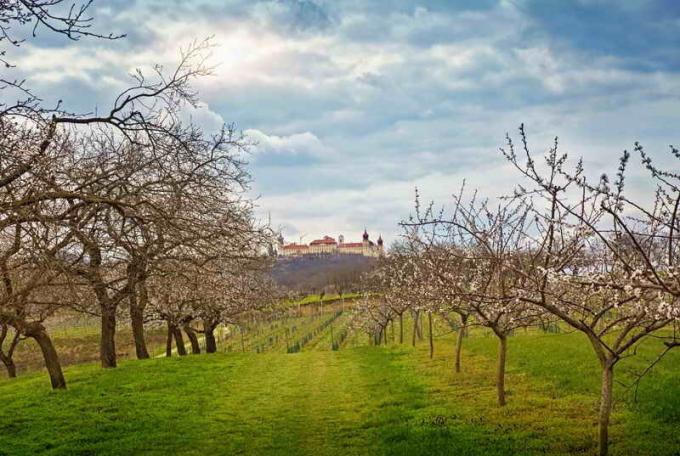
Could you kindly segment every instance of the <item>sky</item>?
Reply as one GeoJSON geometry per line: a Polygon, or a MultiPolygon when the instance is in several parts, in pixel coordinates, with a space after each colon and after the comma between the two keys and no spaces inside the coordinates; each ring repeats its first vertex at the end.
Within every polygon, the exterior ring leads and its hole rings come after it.
{"type": "MultiPolygon", "coordinates": [[[[524,122],[533,152],[541,155],[558,135],[561,149],[574,157],[582,156],[590,173],[615,172],[620,153],[639,140],[652,156],[663,162],[670,144],[680,144],[680,2],[673,0],[475,0],[374,0],[97,0],[92,11],[96,31],[127,34],[125,39],[112,41],[84,39],[76,43],[43,32],[12,55],[17,71],[46,101],[62,98],[65,108],[82,113],[106,108],[118,91],[130,84],[130,72],[158,63],[170,69],[184,47],[194,40],[212,37],[214,74],[196,82],[202,107],[191,112],[192,119],[209,130],[233,122],[253,143],[249,156],[258,216],[280,229],[287,240],[308,242],[325,234],[358,241],[365,227],[374,239],[381,233],[388,243],[399,238],[399,222],[412,213],[416,186],[424,199],[447,205],[462,183],[490,197],[509,192],[520,179],[499,154],[507,133],[517,138],[517,127],[524,122]]],[[[648,178],[641,172],[633,176],[633,183],[644,186],[648,178]]]]}

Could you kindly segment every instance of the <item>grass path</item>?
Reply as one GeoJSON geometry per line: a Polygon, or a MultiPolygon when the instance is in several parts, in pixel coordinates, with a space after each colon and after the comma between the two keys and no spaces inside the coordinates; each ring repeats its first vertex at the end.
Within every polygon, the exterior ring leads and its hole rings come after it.
{"type": "MultiPolygon", "coordinates": [[[[344,455],[385,454],[431,455],[444,454],[486,455],[539,454],[592,454],[595,447],[594,414],[597,401],[590,384],[577,381],[563,385],[542,372],[571,371],[574,366],[553,364],[566,358],[542,356],[540,369],[517,354],[546,349],[546,342],[530,337],[513,339],[508,377],[509,405],[501,410],[494,406],[493,369],[493,347],[488,339],[470,337],[465,355],[464,375],[452,375],[452,340],[438,340],[435,359],[429,360],[425,343],[417,347],[364,347],[295,353],[232,353],[122,362],[118,369],[102,370],[93,364],[67,368],[70,389],[52,393],[42,372],[13,381],[0,381],[0,455],[59,454],[187,454],[194,455],[249,454],[344,455]]],[[[633,411],[623,406],[616,411],[612,432],[614,438],[613,455],[673,455],[680,443],[676,417],[663,410],[633,411]]],[[[572,347],[570,335],[547,346],[551,351],[572,347]]],[[[573,364],[588,370],[575,351],[573,364]]]]}
{"type": "MultiPolygon", "coordinates": [[[[42,375],[33,375],[15,382],[0,382],[0,396],[6,398],[0,411],[0,454],[196,454],[357,454],[447,454],[461,442],[469,442],[480,433],[468,434],[461,426],[455,434],[428,419],[427,389],[401,362],[405,353],[399,350],[361,348],[339,352],[322,351],[293,354],[219,354],[155,360],[123,362],[118,369],[103,371],[92,365],[68,368],[70,383],[68,391],[50,392],[42,375]]],[[[481,450],[464,454],[484,454],[481,450]]]]}

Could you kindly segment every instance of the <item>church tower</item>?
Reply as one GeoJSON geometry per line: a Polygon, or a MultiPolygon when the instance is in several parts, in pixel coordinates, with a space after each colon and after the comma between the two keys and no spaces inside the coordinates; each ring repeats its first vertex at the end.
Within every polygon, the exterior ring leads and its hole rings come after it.
{"type": "Polygon", "coordinates": [[[370,246],[369,235],[366,229],[365,227],[365,229],[362,238],[362,251],[363,255],[367,256],[370,255],[370,246]]]}

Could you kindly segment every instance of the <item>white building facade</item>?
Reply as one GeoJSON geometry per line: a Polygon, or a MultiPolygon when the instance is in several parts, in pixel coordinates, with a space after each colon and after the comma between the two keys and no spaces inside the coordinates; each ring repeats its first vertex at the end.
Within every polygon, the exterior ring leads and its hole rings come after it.
{"type": "Polygon", "coordinates": [[[371,241],[368,232],[364,231],[361,242],[348,243],[344,242],[344,236],[340,235],[337,242],[333,237],[328,236],[312,241],[309,245],[292,243],[286,244],[282,236],[279,236],[277,247],[277,255],[285,257],[308,255],[345,254],[360,255],[370,257],[378,257],[384,254],[383,238],[380,235],[375,243],[371,241]]]}

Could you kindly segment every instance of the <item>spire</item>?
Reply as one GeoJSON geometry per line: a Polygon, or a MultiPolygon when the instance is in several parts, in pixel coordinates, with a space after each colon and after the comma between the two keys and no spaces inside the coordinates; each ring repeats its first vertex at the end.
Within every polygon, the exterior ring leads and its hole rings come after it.
{"type": "Polygon", "coordinates": [[[369,235],[366,228],[365,229],[363,235],[363,239],[364,241],[368,241],[369,239],[369,235]]]}
{"type": "Polygon", "coordinates": [[[383,240],[381,235],[379,235],[379,239],[378,237],[377,242],[378,246],[382,247],[383,245],[383,240]]]}

